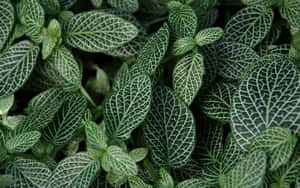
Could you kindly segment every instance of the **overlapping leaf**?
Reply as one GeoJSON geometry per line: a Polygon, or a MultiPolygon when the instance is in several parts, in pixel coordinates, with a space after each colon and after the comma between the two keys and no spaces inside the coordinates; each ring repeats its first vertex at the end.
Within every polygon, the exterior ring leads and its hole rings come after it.
{"type": "Polygon", "coordinates": [[[60,9],[60,4],[59,0],[39,0],[39,2],[43,7],[46,13],[48,13],[54,15],[58,13],[59,13],[60,9]]]}
{"type": "Polygon", "coordinates": [[[177,188],[200,188],[198,187],[204,188],[208,188],[212,186],[204,180],[202,179],[190,179],[179,183],[176,187],[177,188]]]}
{"type": "Polygon", "coordinates": [[[207,45],[213,43],[218,40],[222,37],[224,33],[223,29],[218,27],[213,27],[215,28],[210,28],[204,29],[198,32],[195,37],[195,40],[198,45],[201,46],[207,45]]]}
{"type": "Polygon", "coordinates": [[[281,16],[287,20],[291,25],[295,27],[300,28],[300,18],[299,20],[300,14],[300,4],[299,0],[283,0],[283,2],[279,10],[280,10],[281,16]]]}
{"type": "Polygon", "coordinates": [[[279,3],[279,0],[242,0],[243,3],[247,5],[260,5],[269,7],[278,3],[279,3]]]}
{"type": "Polygon", "coordinates": [[[5,145],[6,148],[9,153],[20,153],[25,152],[33,147],[33,145],[37,143],[39,140],[41,136],[41,133],[37,131],[30,131],[32,132],[27,132],[19,134],[6,140],[5,145]]]}
{"type": "Polygon", "coordinates": [[[14,9],[12,5],[9,1],[0,1],[0,51],[4,46],[9,37],[10,32],[12,31],[15,19],[14,16],[14,9]]]}
{"type": "Polygon", "coordinates": [[[133,161],[139,162],[143,160],[147,155],[148,153],[148,149],[146,148],[137,148],[129,152],[130,157],[133,159],[135,160],[133,161]]]}
{"type": "Polygon", "coordinates": [[[107,143],[108,139],[104,131],[100,126],[95,123],[91,121],[88,121],[84,123],[85,125],[85,131],[87,139],[87,147],[89,148],[103,150],[107,148],[107,143]]]}
{"type": "Polygon", "coordinates": [[[147,184],[140,178],[136,176],[131,176],[133,177],[129,177],[129,180],[130,188],[152,188],[152,186],[147,184]]]}
{"type": "Polygon", "coordinates": [[[62,8],[63,9],[67,9],[71,8],[74,4],[77,4],[75,3],[79,0],[59,0],[60,4],[62,8]]]}
{"type": "Polygon", "coordinates": [[[127,63],[123,63],[123,64],[118,71],[114,79],[112,90],[115,91],[117,91],[123,87],[131,80],[131,76],[128,65],[127,63]]]}
{"type": "Polygon", "coordinates": [[[137,11],[139,7],[139,1],[137,0],[107,0],[108,4],[117,9],[128,12],[133,13],[137,11]]]}
{"type": "Polygon", "coordinates": [[[191,51],[196,45],[196,41],[195,43],[194,38],[190,37],[183,37],[185,38],[181,38],[175,41],[172,48],[172,54],[176,56],[185,54],[186,52],[191,51]]]}
{"type": "Polygon", "coordinates": [[[95,8],[100,8],[103,2],[103,0],[91,0],[91,2],[95,8]]]}
{"type": "Polygon", "coordinates": [[[7,114],[11,107],[13,106],[14,102],[14,95],[7,95],[9,96],[1,97],[0,100],[0,115],[4,115],[7,114]]]}

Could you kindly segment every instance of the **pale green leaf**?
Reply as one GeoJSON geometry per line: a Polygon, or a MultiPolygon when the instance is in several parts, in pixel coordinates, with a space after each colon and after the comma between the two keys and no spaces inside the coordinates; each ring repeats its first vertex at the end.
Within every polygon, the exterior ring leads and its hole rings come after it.
{"type": "Polygon", "coordinates": [[[140,72],[143,72],[151,75],[155,73],[159,66],[163,58],[167,51],[169,42],[169,34],[170,36],[168,24],[167,26],[166,22],[158,31],[151,36],[140,50],[138,54],[137,60],[137,64],[135,64],[140,72]]]}
{"type": "Polygon", "coordinates": [[[152,188],[152,186],[147,184],[140,178],[136,176],[132,176],[128,178],[130,186],[130,188],[152,188]]]}
{"type": "Polygon", "coordinates": [[[9,153],[20,153],[25,152],[31,148],[32,148],[34,144],[36,144],[39,140],[41,136],[41,133],[37,131],[30,131],[32,132],[27,132],[19,134],[13,137],[6,140],[5,145],[6,148],[9,153]]]}
{"type": "Polygon", "coordinates": [[[170,188],[174,187],[174,181],[172,177],[169,173],[168,171],[163,168],[161,168],[160,171],[160,178],[158,182],[157,181],[157,186],[160,188],[170,188]]]}
{"type": "Polygon", "coordinates": [[[44,130],[43,135],[44,139],[49,143],[56,145],[60,145],[65,144],[72,138],[74,132],[81,126],[81,122],[87,108],[87,103],[86,98],[79,94],[71,94],[73,95],[68,95],[67,99],[65,101],[62,106],[56,114],[53,120],[48,127],[44,130]]]}
{"type": "Polygon", "coordinates": [[[109,77],[106,72],[97,66],[95,66],[96,72],[96,76],[94,77],[90,77],[87,82],[86,85],[87,90],[90,91],[91,91],[97,94],[103,95],[107,95],[110,91],[110,82],[109,77]]]}
{"type": "Polygon", "coordinates": [[[71,8],[74,4],[76,4],[78,0],[59,0],[60,4],[62,8],[63,9],[67,9],[71,8]]]}
{"type": "Polygon", "coordinates": [[[88,149],[90,147],[94,149],[103,150],[105,150],[107,147],[107,143],[108,139],[104,131],[100,126],[95,123],[91,121],[86,121],[85,123],[84,121],[85,127],[85,132],[87,141],[87,145],[88,149]]]}
{"type": "Polygon", "coordinates": [[[176,1],[172,1],[168,3],[168,6],[170,10],[169,12],[168,21],[170,25],[171,30],[173,31],[178,38],[181,37],[194,37],[195,33],[196,33],[197,25],[198,20],[196,14],[192,8],[188,5],[182,4],[176,1]]]}
{"type": "Polygon", "coordinates": [[[45,12],[49,14],[54,15],[58,14],[60,11],[60,4],[59,0],[39,0],[39,2],[42,6],[44,8],[45,12]]]}
{"type": "Polygon", "coordinates": [[[106,181],[111,185],[114,187],[120,187],[126,183],[127,181],[127,176],[125,175],[119,174],[112,171],[110,172],[108,172],[106,176],[106,181]]]}
{"type": "Polygon", "coordinates": [[[8,113],[9,109],[10,110],[14,103],[14,95],[7,95],[9,96],[1,97],[0,100],[0,115],[4,115],[8,113]]]}
{"type": "Polygon", "coordinates": [[[280,2],[280,0],[242,0],[242,4],[243,3],[246,5],[260,5],[270,7],[273,5],[274,5],[280,2]]]}
{"type": "Polygon", "coordinates": [[[283,2],[279,9],[280,11],[281,16],[287,20],[291,25],[297,28],[300,28],[300,1],[298,0],[284,0],[281,2],[283,2]]]}
{"type": "Polygon", "coordinates": [[[14,178],[10,175],[0,175],[0,181],[1,183],[0,188],[5,188],[12,184],[16,183],[15,182],[14,178]]]}
{"type": "Polygon", "coordinates": [[[87,153],[78,153],[74,155],[66,158],[61,161],[55,169],[54,168],[53,174],[50,178],[47,187],[50,188],[54,187],[57,188],[88,188],[94,179],[101,168],[101,164],[99,160],[91,160],[87,153]]]}
{"type": "Polygon", "coordinates": [[[36,188],[45,187],[48,180],[51,175],[51,172],[49,168],[44,164],[40,162],[30,159],[21,158],[17,157],[14,161],[9,162],[5,170],[6,174],[11,174],[16,182],[12,185],[9,187],[16,188],[36,188]]]}
{"type": "Polygon", "coordinates": [[[118,146],[112,146],[108,147],[107,151],[104,155],[102,159],[102,165],[104,165],[109,168],[104,169],[109,171],[113,170],[115,172],[123,175],[132,176],[137,175],[137,170],[138,172],[137,166],[134,160],[118,146]]]}
{"type": "Polygon", "coordinates": [[[103,0],[91,0],[92,5],[96,8],[100,8],[103,2],[103,0]]]}
{"type": "Polygon", "coordinates": [[[182,182],[181,182],[175,187],[178,188],[209,188],[212,186],[203,179],[189,179],[187,180],[186,180],[182,182]]]}
{"type": "Polygon", "coordinates": [[[114,79],[112,90],[114,91],[118,91],[119,90],[127,84],[131,79],[131,75],[129,70],[128,63],[124,62],[118,71],[114,79]]]}
{"type": "Polygon", "coordinates": [[[148,144],[152,154],[153,161],[161,167],[174,168],[179,168],[185,165],[189,160],[194,149],[196,136],[195,127],[195,121],[193,116],[191,112],[185,104],[180,100],[176,96],[172,90],[166,87],[157,87],[153,93],[153,99],[151,109],[147,117],[145,122],[144,129],[145,138],[148,144]]]}
{"type": "Polygon", "coordinates": [[[209,28],[201,30],[196,34],[195,39],[196,43],[200,46],[202,46],[214,43],[222,37],[224,33],[223,29],[219,27],[212,27],[214,28],[209,28]]]}
{"type": "Polygon", "coordinates": [[[108,4],[117,9],[127,12],[133,13],[137,11],[139,7],[139,1],[137,0],[107,0],[108,4]]]}
{"type": "Polygon", "coordinates": [[[34,45],[28,41],[22,41],[10,47],[0,58],[0,97],[6,96],[11,94],[15,92],[21,88],[27,80],[31,73],[36,63],[39,51],[39,47],[34,45]]]}
{"type": "Polygon", "coordinates": [[[277,55],[273,56],[265,56],[261,61],[262,66],[255,68],[241,83],[238,90],[233,97],[233,104],[231,110],[231,126],[234,136],[239,144],[244,148],[252,142],[250,141],[266,128],[273,126],[283,126],[289,128],[294,133],[298,133],[300,130],[299,118],[300,100],[300,87],[299,74],[295,66],[292,62],[285,58],[277,55]]]}
{"type": "Polygon", "coordinates": [[[257,54],[253,49],[246,45],[241,43],[231,42],[222,42],[217,44],[218,66],[218,74],[225,78],[234,79],[240,79],[243,74],[252,66],[258,62],[258,60],[259,56],[257,54]]]}
{"type": "Polygon", "coordinates": [[[196,42],[195,42],[194,38],[190,37],[183,37],[185,38],[180,38],[174,42],[173,46],[172,47],[172,54],[175,56],[183,55],[184,54],[189,51],[190,51],[196,46],[196,42]]]}
{"type": "Polygon", "coordinates": [[[282,127],[271,127],[263,131],[257,136],[252,140],[250,151],[259,149],[264,150],[267,154],[269,159],[268,160],[268,167],[270,171],[274,171],[276,170],[281,166],[287,164],[293,153],[297,142],[297,137],[296,137],[292,135],[290,130],[286,128],[282,127]]]}
{"type": "Polygon", "coordinates": [[[130,157],[133,159],[134,159],[135,162],[139,162],[143,160],[145,157],[146,159],[146,157],[148,153],[148,149],[146,148],[137,148],[129,152],[130,157]]]}
{"type": "Polygon", "coordinates": [[[262,185],[267,165],[266,162],[267,162],[267,158],[265,152],[259,150],[251,153],[250,153],[245,157],[227,174],[226,175],[225,184],[224,188],[246,188],[259,187],[262,185]]]}
{"type": "Polygon", "coordinates": [[[77,14],[70,19],[65,25],[64,29],[65,33],[65,37],[64,38],[65,42],[73,47],[89,52],[103,52],[111,50],[119,47],[129,42],[137,36],[138,32],[137,27],[125,20],[117,16],[107,13],[99,11],[89,11],[77,14]]]}
{"type": "Polygon", "coordinates": [[[10,32],[12,31],[15,20],[14,15],[14,9],[10,1],[0,1],[0,51],[4,46],[9,37],[10,32]]]}
{"type": "Polygon", "coordinates": [[[199,53],[190,53],[178,61],[173,71],[173,87],[175,92],[187,105],[191,105],[191,104],[196,96],[202,84],[203,74],[204,76],[205,70],[203,56],[199,53]]]}
{"type": "Polygon", "coordinates": [[[42,51],[41,49],[42,59],[44,60],[48,58],[51,54],[55,47],[57,42],[57,39],[52,37],[48,37],[48,36],[44,38],[42,42],[42,51]]]}
{"type": "Polygon", "coordinates": [[[130,136],[131,132],[141,124],[144,120],[150,108],[151,102],[151,98],[152,86],[151,81],[149,77],[145,75],[141,75],[136,77],[129,82],[126,86],[119,90],[115,92],[106,100],[104,108],[104,119],[108,136],[113,139],[122,140],[120,141],[127,140],[130,136]]]}
{"type": "Polygon", "coordinates": [[[250,6],[245,8],[244,8],[236,13],[227,23],[225,27],[224,40],[228,41],[239,42],[251,46],[249,47],[254,47],[262,41],[270,30],[273,20],[274,14],[272,9],[262,6],[250,6]]]}
{"type": "Polygon", "coordinates": [[[236,90],[236,88],[234,85],[226,83],[217,83],[217,84],[213,86],[210,90],[204,97],[201,101],[201,107],[206,115],[211,118],[214,119],[224,122],[229,122],[230,120],[230,110],[232,102],[232,97],[236,90]]]}

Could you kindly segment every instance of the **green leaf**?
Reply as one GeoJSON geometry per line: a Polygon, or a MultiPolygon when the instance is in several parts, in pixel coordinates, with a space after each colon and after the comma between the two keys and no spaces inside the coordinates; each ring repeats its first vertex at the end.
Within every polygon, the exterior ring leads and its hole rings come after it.
{"type": "Polygon", "coordinates": [[[103,169],[110,171],[113,170],[113,171],[122,175],[132,176],[137,175],[137,170],[138,172],[137,166],[134,160],[126,153],[119,147],[114,145],[109,147],[108,147],[107,151],[103,157],[102,161],[102,165],[106,166],[107,167],[103,169]]]}
{"type": "Polygon", "coordinates": [[[152,188],[152,186],[145,183],[142,179],[137,176],[132,176],[128,178],[130,186],[130,188],[152,188]]]}
{"type": "Polygon", "coordinates": [[[259,56],[257,54],[253,49],[248,46],[244,44],[233,42],[222,42],[217,44],[217,48],[218,62],[218,72],[222,77],[236,80],[240,79],[245,72],[252,66],[258,62],[258,60],[259,56]]]}
{"type": "Polygon", "coordinates": [[[9,186],[10,185],[15,183],[15,181],[11,175],[0,175],[0,181],[1,183],[0,188],[5,188],[9,186]]]}
{"type": "Polygon", "coordinates": [[[114,187],[121,187],[121,185],[125,184],[127,181],[127,176],[113,172],[111,171],[112,172],[108,172],[106,176],[106,181],[111,185],[114,187]]]}
{"type": "Polygon", "coordinates": [[[9,109],[10,110],[14,103],[14,95],[7,95],[9,96],[1,97],[0,100],[0,115],[4,115],[8,113],[9,109]]]}
{"type": "Polygon", "coordinates": [[[292,135],[290,130],[286,128],[282,127],[271,127],[263,131],[257,136],[252,140],[250,151],[259,149],[264,150],[267,154],[269,159],[268,160],[268,167],[270,171],[274,171],[276,170],[281,166],[287,164],[293,153],[298,139],[294,136],[292,135]]]}
{"type": "Polygon", "coordinates": [[[213,119],[218,120],[222,122],[229,122],[230,120],[230,110],[232,102],[232,98],[237,88],[233,85],[228,83],[216,83],[204,97],[201,101],[201,109],[202,107],[204,113],[209,117],[213,119]]]}
{"type": "Polygon", "coordinates": [[[95,66],[96,72],[96,76],[94,77],[90,77],[87,82],[86,87],[88,91],[92,91],[97,94],[103,95],[107,95],[110,91],[110,81],[108,76],[104,70],[103,70],[97,66],[95,66]]]}
{"type": "Polygon", "coordinates": [[[210,28],[204,29],[200,31],[196,34],[195,39],[196,43],[200,46],[202,46],[214,43],[222,37],[224,33],[223,29],[219,27],[212,27],[214,28],[210,28]]]}
{"type": "Polygon", "coordinates": [[[187,52],[191,51],[196,45],[196,44],[195,40],[191,37],[183,37],[185,38],[180,38],[174,42],[173,46],[172,47],[172,54],[175,56],[177,56],[185,54],[187,52]]]}
{"type": "Polygon", "coordinates": [[[153,93],[153,98],[151,110],[147,116],[144,127],[145,138],[149,146],[152,153],[153,161],[161,167],[172,168],[179,168],[183,166],[187,163],[190,158],[194,148],[196,136],[195,127],[195,121],[193,116],[191,112],[185,104],[180,100],[176,96],[171,89],[164,87],[157,87],[153,93]]]}
{"type": "Polygon", "coordinates": [[[32,85],[35,87],[43,89],[51,88],[52,87],[61,88],[66,91],[74,91],[78,90],[81,85],[82,74],[79,66],[70,50],[63,46],[59,47],[60,48],[55,48],[52,54],[46,61],[38,63],[38,64],[32,75],[30,80],[32,85]]]}
{"type": "Polygon", "coordinates": [[[39,4],[38,0],[21,0],[17,5],[17,14],[20,21],[25,27],[25,34],[32,40],[36,43],[40,43],[42,39],[41,33],[45,22],[45,13],[43,7],[39,4]]]}
{"type": "Polygon", "coordinates": [[[48,127],[44,130],[43,134],[44,138],[47,142],[55,145],[59,145],[66,144],[72,137],[75,131],[81,126],[81,122],[87,108],[87,102],[84,96],[82,96],[79,94],[71,94],[73,95],[68,95],[68,96],[64,103],[55,116],[53,120],[48,127]]]}
{"type": "Polygon", "coordinates": [[[198,19],[193,9],[189,5],[185,5],[180,3],[176,1],[171,1],[167,3],[170,10],[168,18],[168,21],[170,25],[171,30],[173,31],[178,38],[181,37],[194,37],[194,36],[196,32],[198,19]]]}
{"type": "Polygon", "coordinates": [[[124,62],[118,71],[115,77],[114,78],[113,86],[112,89],[113,91],[117,91],[124,87],[131,79],[131,75],[129,70],[128,63],[124,62]]]}
{"type": "Polygon", "coordinates": [[[63,10],[64,8],[65,10],[70,8],[75,4],[76,4],[78,0],[59,0],[61,6],[63,10]]]}
{"type": "Polygon", "coordinates": [[[162,188],[173,188],[174,186],[174,182],[172,177],[169,173],[169,172],[162,168],[160,170],[160,175],[161,179],[157,182],[157,187],[162,188]]]}
{"type": "Polygon", "coordinates": [[[53,174],[49,179],[47,187],[66,188],[80,187],[81,188],[88,188],[94,179],[101,168],[101,164],[99,160],[91,160],[87,153],[78,153],[74,155],[66,158],[61,161],[58,165],[53,172],[53,174]]]}
{"type": "Polygon", "coordinates": [[[98,125],[95,123],[91,121],[88,121],[84,123],[85,125],[85,131],[87,139],[87,145],[88,149],[89,147],[97,150],[105,150],[108,146],[107,144],[108,138],[105,133],[103,129],[98,125]]]}
{"type": "Polygon", "coordinates": [[[21,88],[27,80],[31,73],[36,63],[39,51],[39,47],[34,45],[28,41],[22,41],[10,47],[0,58],[0,98],[12,94],[21,88]]]}
{"type": "Polygon", "coordinates": [[[61,9],[60,5],[59,0],[39,0],[39,2],[42,6],[44,8],[45,12],[51,15],[55,15],[59,13],[60,11],[60,7],[61,9]]]}
{"type": "Polygon", "coordinates": [[[270,7],[278,3],[279,3],[280,0],[241,0],[243,4],[244,3],[246,5],[260,5],[268,7],[270,7]]]}
{"type": "Polygon", "coordinates": [[[273,20],[274,14],[272,9],[262,6],[251,6],[244,8],[236,13],[227,23],[225,27],[224,39],[227,41],[231,41],[243,43],[250,46],[250,47],[254,47],[262,41],[270,30],[273,20]]]}
{"type": "Polygon", "coordinates": [[[34,160],[17,157],[14,161],[9,162],[5,170],[6,174],[11,174],[16,182],[12,185],[10,186],[12,187],[29,188],[34,188],[45,187],[48,180],[51,175],[51,172],[49,168],[44,164],[34,160]]]}
{"type": "Polygon", "coordinates": [[[139,1],[137,0],[107,0],[108,4],[113,7],[120,10],[131,13],[133,13],[137,11],[139,7],[139,1]]]}
{"type": "Polygon", "coordinates": [[[74,16],[66,23],[64,28],[65,34],[64,40],[68,44],[75,48],[88,52],[103,52],[111,50],[119,47],[129,42],[137,36],[138,32],[137,28],[132,24],[125,20],[121,18],[111,14],[99,11],[90,11],[86,12],[80,13],[74,16]]]}
{"type": "Polygon", "coordinates": [[[129,83],[121,89],[115,92],[106,100],[104,108],[104,119],[108,136],[111,138],[123,141],[128,139],[132,131],[140,125],[144,120],[150,108],[151,102],[151,85],[152,87],[151,81],[149,77],[145,75],[141,75],[136,77],[129,83]]]}
{"type": "Polygon", "coordinates": [[[41,133],[37,131],[30,131],[32,132],[27,132],[19,134],[13,137],[6,140],[5,145],[6,148],[9,153],[21,153],[25,152],[31,148],[32,148],[34,144],[36,144],[39,140],[41,136],[41,133]]]}
{"type": "Polygon", "coordinates": [[[299,75],[295,66],[292,62],[285,58],[277,55],[271,55],[263,58],[260,63],[262,66],[255,68],[241,83],[238,90],[233,97],[233,103],[231,111],[231,126],[233,134],[240,146],[244,148],[252,142],[250,141],[266,128],[273,126],[283,126],[289,128],[292,132],[297,133],[300,131],[299,116],[300,100],[299,102],[300,92],[300,88],[299,75]]]}
{"type": "Polygon", "coordinates": [[[51,54],[56,45],[57,41],[57,39],[55,38],[50,37],[46,37],[43,39],[42,46],[42,52],[41,50],[42,58],[43,60],[47,59],[51,54]]]}
{"type": "Polygon", "coordinates": [[[204,76],[205,70],[203,57],[201,54],[197,53],[190,53],[182,58],[182,59],[178,61],[173,71],[173,87],[175,92],[187,105],[191,105],[191,104],[196,96],[202,84],[203,74],[204,76]]]}
{"type": "Polygon", "coordinates": [[[300,13],[300,2],[297,0],[283,0],[283,2],[279,9],[280,11],[281,16],[287,20],[291,25],[297,28],[300,28],[300,19],[299,21],[300,13]]]}
{"type": "Polygon", "coordinates": [[[96,8],[100,8],[103,2],[103,0],[91,0],[92,5],[96,8]]]}
{"type": "Polygon", "coordinates": [[[12,31],[15,20],[14,15],[14,8],[10,2],[11,1],[0,1],[0,52],[2,48],[3,48],[9,37],[10,32],[12,31]]]}
{"type": "Polygon", "coordinates": [[[137,148],[129,152],[130,157],[133,159],[134,159],[135,162],[139,162],[146,158],[146,157],[148,153],[148,149],[146,148],[137,148]]]}
{"type": "Polygon", "coordinates": [[[143,72],[151,75],[155,73],[168,49],[169,39],[170,34],[168,25],[165,23],[160,29],[149,38],[145,44],[140,50],[138,54],[137,60],[137,64],[135,64],[140,72],[143,72]]]}
{"type": "Polygon", "coordinates": [[[201,179],[189,179],[187,180],[186,180],[182,182],[181,182],[175,187],[178,188],[201,188],[199,187],[203,188],[207,188],[211,187],[205,180],[201,179]]]}
{"type": "Polygon", "coordinates": [[[267,165],[266,166],[267,159],[266,154],[262,151],[258,150],[253,152],[249,154],[244,158],[226,175],[225,184],[224,188],[230,188],[241,187],[246,188],[255,187],[259,187],[262,185],[267,165]]]}

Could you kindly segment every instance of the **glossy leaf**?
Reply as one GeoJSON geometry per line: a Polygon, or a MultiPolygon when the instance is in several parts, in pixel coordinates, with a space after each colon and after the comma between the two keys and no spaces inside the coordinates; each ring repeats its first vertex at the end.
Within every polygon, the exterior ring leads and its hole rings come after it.
{"type": "Polygon", "coordinates": [[[139,1],[137,0],[107,0],[108,4],[117,9],[127,12],[133,13],[137,11],[139,7],[139,1]]]}
{"type": "Polygon", "coordinates": [[[4,46],[9,37],[10,32],[12,31],[15,20],[14,15],[14,8],[10,2],[11,1],[0,1],[0,51],[4,46]]]}
{"type": "Polygon", "coordinates": [[[197,33],[195,37],[195,40],[198,45],[201,46],[207,45],[215,42],[220,39],[223,35],[224,33],[223,29],[218,27],[213,27],[215,28],[210,28],[204,29],[197,33]]]}

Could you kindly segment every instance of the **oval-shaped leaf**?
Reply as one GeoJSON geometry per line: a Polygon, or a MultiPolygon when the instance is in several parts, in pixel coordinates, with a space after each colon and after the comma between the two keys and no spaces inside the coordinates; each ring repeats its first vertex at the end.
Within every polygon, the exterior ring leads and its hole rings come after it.
{"type": "Polygon", "coordinates": [[[242,0],[242,4],[243,3],[247,5],[260,5],[269,7],[278,3],[279,3],[279,0],[242,0]]]}
{"type": "Polygon", "coordinates": [[[130,184],[130,188],[152,188],[152,186],[145,183],[142,179],[137,176],[132,176],[128,178],[129,184],[130,184]]]}
{"type": "Polygon", "coordinates": [[[100,126],[95,123],[91,121],[86,121],[85,123],[84,121],[85,127],[85,132],[87,139],[87,145],[88,149],[89,147],[93,149],[101,150],[105,150],[107,147],[107,143],[108,139],[104,131],[100,126]]]}
{"type": "Polygon", "coordinates": [[[202,84],[203,74],[204,76],[205,70],[203,57],[201,54],[197,53],[191,53],[182,58],[176,65],[173,72],[173,85],[175,93],[188,105],[190,105],[193,101],[199,90],[202,84]]]}
{"type": "Polygon", "coordinates": [[[148,149],[146,148],[137,148],[129,152],[130,157],[133,159],[134,159],[135,162],[139,162],[143,160],[145,157],[146,159],[146,157],[148,153],[148,149]]]}
{"type": "Polygon", "coordinates": [[[103,2],[103,0],[91,0],[92,5],[96,8],[100,8],[103,2]]]}
{"type": "Polygon", "coordinates": [[[9,109],[10,110],[14,103],[14,95],[7,95],[9,96],[1,97],[0,100],[0,115],[4,115],[8,113],[9,109]]]}
{"type": "Polygon", "coordinates": [[[185,104],[180,100],[176,96],[172,91],[172,90],[166,87],[157,87],[153,93],[153,98],[151,110],[147,116],[145,123],[144,130],[145,137],[148,144],[151,150],[153,159],[155,163],[161,167],[174,168],[179,168],[183,166],[187,163],[190,158],[194,148],[196,136],[195,127],[195,123],[194,118],[191,112],[185,104]]]}
{"type": "Polygon", "coordinates": [[[299,16],[300,18],[300,1],[298,0],[283,0],[283,2],[279,9],[280,11],[281,16],[287,20],[291,25],[297,28],[300,28],[300,21],[299,16]]]}
{"type": "Polygon", "coordinates": [[[219,27],[213,27],[215,28],[210,28],[204,29],[200,31],[196,34],[195,39],[196,43],[200,46],[202,46],[214,43],[222,37],[224,33],[223,29],[219,27]]]}
{"type": "Polygon", "coordinates": [[[245,8],[244,8],[235,14],[227,23],[225,27],[224,40],[229,41],[239,42],[251,46],[249,47],[254,47],[262,41],[270,30],[273,20],[274,14],[272,9],[264,6],[250,6],[245,8]]]}
{"type": "Polygon", "coordinates": [[[64,28],[65,34],[65,42],[73,47],[84,51],[91,52],[103,52],[111,50],[119,47],[127,43],[136,37],[138,33],[138,29],[132,24],[117,16],[107,13],[99,11],[89,11],[87,12],[79,13],[74,16],[66,23],[64,28]]]}
{"type": "Polygon", "coordinates": [[[9,37],[10,32],[12,31],[15,19],[14,16],[14,9],[10,1],[0,1],[0,50],[3,48],[6,42],[9,37]]]}
{"type": "Polygon", "coordinates": [[[29,77],[36,63],[39,51],[39,47],[34,45],[28,41],[22,41],[10,47],[0,58],[0,97],[6,96],[11,94],[15,92],[22,87],[29,77]]]}
{"type": "Polygon", "coordinates": [[[172,54],[175,56],[183,55],[184,54],[189,51],[190,51],[196,46],[196,42],[195,42],[194,38],[190,37],[183,37],[185,38],[181,38],[175,41],[172,48],[172,54]]]}
{"type": "Polygon", "coordinates": [[[137,0],[107,0],[108,4],[117,9],[127,12],[133,13],[137,11],[139,7],[139,1],[137,0]]]}
{"type": "Polygon", "coordinates": [[[11,153],[21,153],[25,152],[31,148],[32,148],[34,144],[36,144],[39,140],[41,136],[41,133],[37,131],[30,131],[32,132],[27,132],[19,134],[11,138],[10,138],[5,142],[5,146],[8,152],[11,153]]]}

